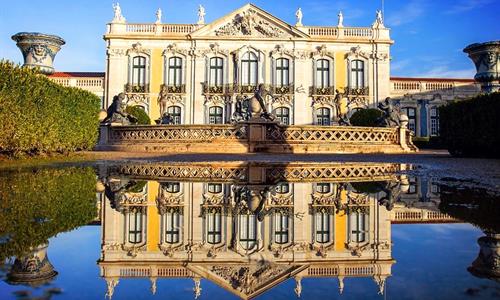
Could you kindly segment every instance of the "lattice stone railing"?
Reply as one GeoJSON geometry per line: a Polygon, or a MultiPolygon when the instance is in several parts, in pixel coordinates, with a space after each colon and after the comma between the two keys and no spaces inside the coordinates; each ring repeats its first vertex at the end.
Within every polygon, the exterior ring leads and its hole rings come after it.
{"type": "Polygon", "coordinates": [[[294,143],[323,143],[327,142],[332,143],[358,143],[381,144],[395,144],[399,143],[398,128],[383,128],[361,127],[329,126],[290,126],[288,127],[271,127],[266,133],[266,140],[271,141],[280,141],[294,143]]]}
{"type": "Polygon", "coordinates": [[[181,125],[175,125],[155,126],[147,125],[145,126],[120,126],[112,127],[111,134],[109,137],[109,142],[121,142],[121,143],[142,141],[143,142],[173,142],[177,141],[200,142],[211,142],[217,140],[234,140],[232,141],[247,140],[246,128],[242,126],[224,125],[191,125],[187,126],[181,125]]]}

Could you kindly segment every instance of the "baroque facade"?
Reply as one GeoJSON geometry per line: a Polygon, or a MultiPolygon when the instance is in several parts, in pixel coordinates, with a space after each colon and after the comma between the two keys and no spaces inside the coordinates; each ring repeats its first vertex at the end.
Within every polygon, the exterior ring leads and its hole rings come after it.
{"type": "Polygon", "coordinates": [[[345,27],[341,24],[329,27],[305,26],[301,24],[302,14],[297,13],[297,25],[290,25],[252,4],[248,4],[208,24],[204,24],[204,12],[199,12],[200,18],[198,24],[161,24],[161,12],[156,23],[146,24],[127,23],[121,13],[115,9],[115,16],[104,36],[107,48],[106,83],[105,95],[108,106],[114,96],[122,92],[127,94],[129,103],[141,106],[153,120],[160,118],[160,111],[169,113],[177,124],[229,123],[235,108],[236,99],[253,94],[258,84],[265,84],[273,96],[266,99],[268,110],[274,112],[282,123],[301,125],[311,124],[330,125],[336,122],[340,111],[344,113],[357,109],[375,105],[379,100],[389,96],[389,62],[391,41],[388,29],[384,27],[382,18],[377,17],[372,27],[345,27]],[[167,96],[158,101],[158,97],[162,88],[167,96]]]}

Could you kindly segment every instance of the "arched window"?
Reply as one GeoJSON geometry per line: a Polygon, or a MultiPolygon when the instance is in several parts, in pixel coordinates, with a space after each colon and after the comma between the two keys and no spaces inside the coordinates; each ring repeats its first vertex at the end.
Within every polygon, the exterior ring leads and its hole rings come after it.
{"type": "Polygon", "coordinates": [[[144,218],[142,211],[138,210],[133,210],[128,213],[128,224],[129,228],[128,233],[128,242],[134,244],[138,244],[142,243],[143,235],[143,216],[144,218]]]}
{"type": "Polygon", "coordinates": [[[223,124],[223,108],[218,106],[213,106],[209,108],[209,124],[223,124]]]}
{"type": "Polygon", "coordinates": [[[289,59],[285,58],[280,58],[276,60],[276,86],[279,87],[288,86],[290,81],[289,78],[289,59]]]}
{"type": "Polygon", "coordinates": [[[407,115],[409,120],[408,125],[408,129],[409,129],[415,133],[416,133],[416,109],[411,107],[405,107],[401,109],[402,112],[407,115]]]}
{"type": "Polygon", "coordinates": [[[221,193],[222,191],[222,184],[216,183],[209,183],[207,187],[208,192],[215,194],[221,193]]]}
{"type": "Polygon", "coordinates": [[[165,234],[165,242],[170,244],[174,244],[179,242],[180,240],[180,212],[175,209],[171,209],[171,210],[167,212],[164,214],[165,234]]]}
{"type": "Polygon", "coordinates": [[[135,87],[142,87],[146,85],[146,58],[142,56],[134,56],[132,60],[132,85],[135,87]]]}
{"type": "Polygon", "coordinates": [[[321,88],[327,87],[330,86],[330,63],[328,60],[324,59],[318,59],[320,60],[316,60],[316,87],[321,88]]]}
{"type": "Polygon", "coordinates": [[[218,210],[213,210],[211,211],[210,211],[205,215],[207,224],[206,223],[207,237],[207,242],[210,244],[217,244],[221,243],[222,230],[221,223],[222,219],[221,212],[218,210]]]}
{"type": "Polygon", "coordinates": [[[439,134],[439,111],[438,107],[432,107],[430,110],[430,132],[431,136],[438,136],[439,134]]]}
{"type": "Polygon", "coordinates": [[[364,66],[364,61],[360,60],[354,60],[352,61],[351,62],[350,83],[350,88],[364,88],[365,86],[364,77],[365,79],[364,71],[365,73],[364,66]]]}
{"type": "Polygon", "coordinates": [[[243,56],[241,63],[241,85],[246,86],[256,86],[258,82],[258,60],[256,54],[252,52],[246,52],[243,56]]]}
{"type": "Polygon", "coordinates": [[[285,194],[289,193],[290,189],[290,187],[288,183],[281,183],[277,185],[275,189],[277,194],[285,194]]]}
{"type": "Polygon", "coordinates": [[[348,219],[349,241],[352,242],[361,243],[367,241],[368,237],[368,214],[360,212],[351,212],[348,219]]]}
{"type": "Polygon", "coordinates": [[[276,212],[274,215],[274,239],[275,243],[279,244],[283,244],[288,243],[289,239],[289,220],[288,215],[282,212],[276,212]]]}
{"type": "Polygon", "coordinates": [[[256,244],[257,238],[257,220],[255,214],[240,214],[240,221],[239,240],[241,245],[245,250],[249,250],[253,248],[256,244]]]}
{"type": "Polygon", "coordinates": [[[180,190],[180,183],[178,182],[164,182],[160,184],[163,191],[164,191],[168,193],[178,193],[180,190]]]}
{"type": "Polygon", "coordinates": [[[168,80],[167,84],[170,86],[181,86],[182,82],[182,58],[178,57],[171,57],[170,59],[169,57],[168,72],[168,80]]]}
{"type": "Polygon", "coordinates": [[[327,194],[331,192],[331,187],[330,183],[316,183],[316,192],[322,194],[327,194]]]}
{"type": "Polygon", "coordinates": [[[330,109],[328,108],[322,107],[324,108],[320,108],[316,109],[316,124],[319,125],[331,125],[331,116],[330,109]]]}
{"type": "Polygon", "coordinates": [[[329,214],[326,210],[323,210],[315,212],[315,241],[318,243],[329,243],[331,240],[330,236],[331,224],[332,220],[331,219],[331,214],[329,214]]]}
{"type": "Polygon", "coordinates": [[[210,68],[209,85],[211,86],[215,86],[219,87],[223,85],[223,59],[219,57],[212,57],[210,60],[210,68]]]}
{"type": "Polygon", "coordinates": [[[290,112],[289,108],[285,107],[277,107],[274,112],[276,117],[281,123],[285,125],[289,125],[290,123],[290,112]]]}
{"type": "Polygon", "coordinates": [[[181,124],[181,107],[177,106],[169,106],[167,110],[167,113],[171,116],[172,120],[172,124],[181,124]]]}

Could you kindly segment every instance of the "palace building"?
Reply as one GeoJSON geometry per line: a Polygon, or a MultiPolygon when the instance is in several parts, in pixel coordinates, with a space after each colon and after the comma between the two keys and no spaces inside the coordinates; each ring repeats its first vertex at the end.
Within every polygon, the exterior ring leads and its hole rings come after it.
{"type": "Polygon", "coordinates": [[[439,117],[437,107],[451,100],[470,97],[480,92],[480,86],[472,79],[390,78],[390,48],[393,42],[390,37],[390,29],[385,27],[381,12],[377,13],[371,27],[344,27],[341,12],[335,26],[310,26],[302,24],[302,12],[298,9],[296,24],[291,25],[252,4],[248,4],[206,25],[202,6],[198,13],[199,19],[196,24],[162,24],[160,9],[155,23],[128,23],[119,8],[115,6],[115,15],[104,36],[107,49],[106,72],[91,82],[78,76],[71,79],[56,73],[50,77],[60,83],[90,89],[101,96],[103,109],[108,107],[117,94],[125,92],[128,105],[137,105],[146,111],[153,122],[161,117],[161,113],[168,113],[175,124],[230,124],[237,100],[252,95],[259,84],[264,84],[273,96],[265,98],[267,109],[274,114],[281,123],[287,125],[337,125],[340,114],[349,116],[358,109],[374,107],[387,97],[392,97],[409,119],[409,127],[417,137],[436,136],[439,132],[439,117]]]}

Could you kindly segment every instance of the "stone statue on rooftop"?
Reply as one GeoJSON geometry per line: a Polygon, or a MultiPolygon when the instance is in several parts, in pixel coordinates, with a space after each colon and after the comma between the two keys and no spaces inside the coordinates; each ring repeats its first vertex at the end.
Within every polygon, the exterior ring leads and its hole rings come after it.
{"type": "Polygon", "coordinates": [[[205,14],[205,9],[200,3],[198,10],[198,20],[197,24],[201,24],[199,25],[205,24],[205,18],[206,12],[205,14]]]}
{"type": "Polygon", "coordinates": [[[156,22],[154,23],[158,24],[161,24],[162,22],[162,12],[161,8],[158,8],[157,12],[156,13],[156,22]]]}
{"type": "Polygon", "coordinates": [[[376,13],[376,18],[374,24],[373,22],[373,27],[376,28],[384,28],[384,26],[383,15],[381,10],[377,10],[376,13]]]}
{"type": "Polygon", "coordinates": [[[343,19],[344,19],[342,11],[339,11],[338,18],[338,25],[336,26],[340,27],[343,27],[343,19]]]}
{"type": "Polygon", "coordinates": [[[302,22],[303,14],[301,9],[300,6],[297,10],[295,16],[296,14],[296,19],[297,21],[295,26],[303,26],[302,22]]]}
{"type": "Polygon", "coordinates": [[[118,2],[115,4],[113,4],[114,16],[112,22],[120,23],[124,23],[125,21],[125,19],[122,14],[121,9],[121,8],[118,2]]]}
{"type": "Polygon", "coordinates": [[[379,118],[377,122],[380,126],[389,127],[399,127],[401,119],[399,110],[393,105],[390,97],[387,97],[383,102],[379,103],[378,108],[382,111],[383,115],[379,118]]]}

